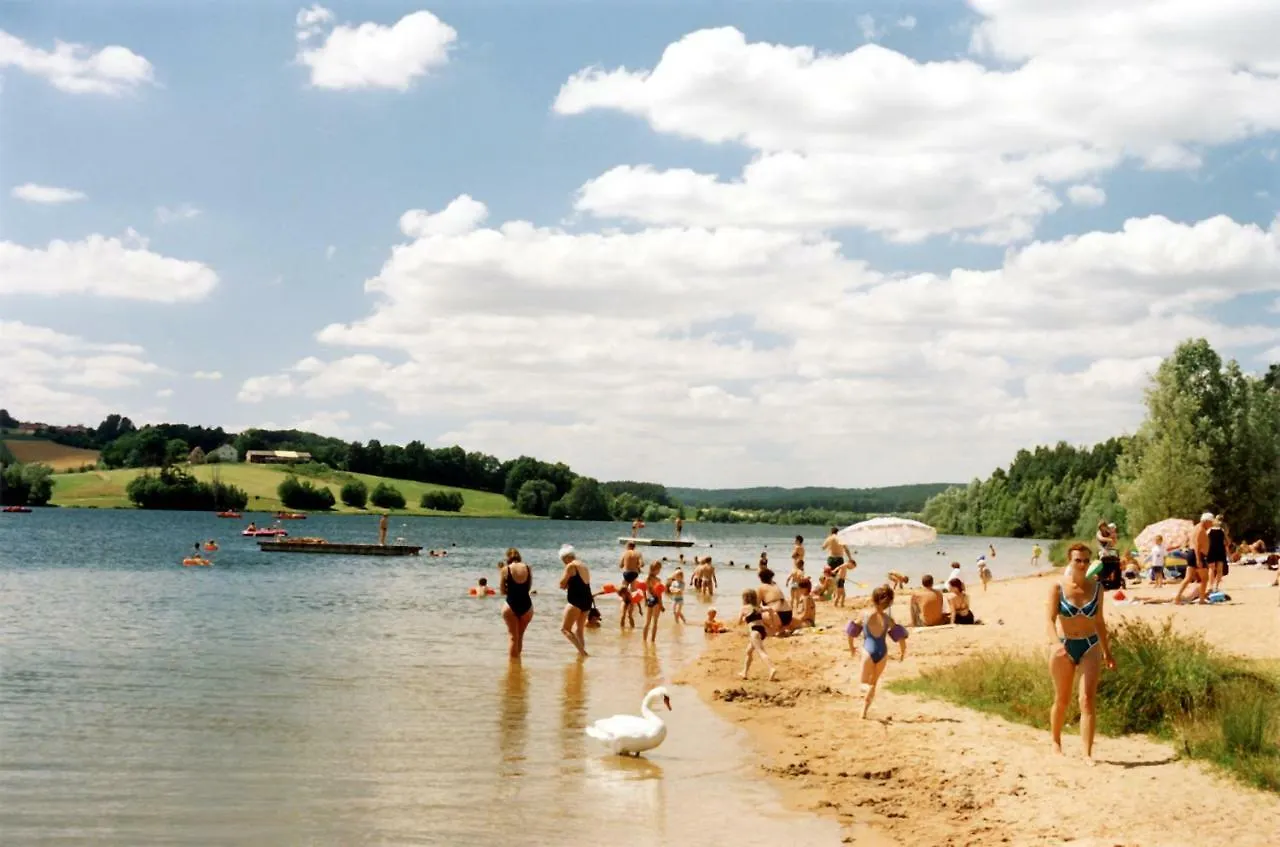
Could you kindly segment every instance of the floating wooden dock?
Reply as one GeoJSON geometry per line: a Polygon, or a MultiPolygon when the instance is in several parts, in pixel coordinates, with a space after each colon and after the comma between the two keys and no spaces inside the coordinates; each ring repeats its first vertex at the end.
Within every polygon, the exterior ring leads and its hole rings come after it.
{"type": "Polygon", "coordinates": [[[305,542],[296,540],[258,542],[261,551],[274,552],[377,556],[408,556],[420,554],[421,546],[391,544],[385,545],[356,543],[305,542]]]}
{"type": "Polygon", "coordinates": [[[629,542],[633,542],[638,546],[664,547],[677,548],[686,548],[694,546],[694,542],[686,540],[663,539],[620,537],[618,539],[619,544],[625,545],[629,542]]]}

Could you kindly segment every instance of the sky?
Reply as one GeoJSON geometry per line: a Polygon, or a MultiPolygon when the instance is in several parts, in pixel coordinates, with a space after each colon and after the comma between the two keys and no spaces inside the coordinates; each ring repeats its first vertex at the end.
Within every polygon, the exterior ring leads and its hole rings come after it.
{"type": "Polygon", "coordinates": [[[352,440],[410,441],[566,462],[582,474],[699,486],[805,485],[867,486],[983,477],[1022,448],[1061,440],[1084,445],[1136,429],[1151,372],[1185,338],[1202,337],[1255,373],[1280,358],[1280,5],[1270,0],[923,0],[919,2],[516,0],[325,3],[0,2],[0,405],[22,420],[93,424],[112,411],[142,422],[300,428],[352,440]]]}

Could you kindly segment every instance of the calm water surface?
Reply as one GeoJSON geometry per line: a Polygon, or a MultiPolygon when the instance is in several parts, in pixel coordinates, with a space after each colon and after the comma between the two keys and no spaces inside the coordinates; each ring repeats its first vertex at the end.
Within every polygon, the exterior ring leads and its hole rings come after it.
{"type": "MultiPolygon", "coordinates": [[[[674,687],[669,739],[644,761],[605,757],[582,731],[592,719],[636,710],[647,688],[668,681],[705,643],[700,627],[679,628],[666,615],[656,648],[643,646],[638,634],[618,635],[613,603],[602,603],[606,626],[588,634],[593,658],[580,663],[557,630],[563,602],[554,550],[569,540],[592,568],[595,585],[615,579],[621,525],[422,518],[393,518],[390,536],[451,551],[447,558],[384,559],[263,553],[239,532],[245,523],[202,514],[40,509],[29,515],[0,515],[0,844],[555,844],[573,841],[614,845],[839,843],[835,825],[787,813],[748,757],[739,731],[716,718],[689,689],[674,687]],[[469,599],[465,590],[482,574],[496,581],[495,563],[508,544],[520,547],[533,566],[538,593],[523,664],[509,664],[498,599],[469,599]],[[212,568],[184,568],[179,563],[195,540],[212,538],[221,545],[212,568]]],[[[697,553],[713,555],[720,569],[722,611],[737,611],[736,593],[756,578],[726,562],[754,562],[766,544],[774,559],[786,561],[795,532],[806,534],[813,559],[823,528],[697,525],[697,553]]],[[[987,540],[944,538],[936,548],[859,552],[859,578],[872,584],[887,570],[944,572],[940,549],[969,566],[987,540]]],[[[287,524],[292,532],[337,540],[376,540],[376,518],[315,516],[287,524]]],[[[1030,541],[997,541],[999,577],[1026,570],[1030,541]]],[[[703,614],[691,597],[687,614],[696,623],[703,614]]]]}

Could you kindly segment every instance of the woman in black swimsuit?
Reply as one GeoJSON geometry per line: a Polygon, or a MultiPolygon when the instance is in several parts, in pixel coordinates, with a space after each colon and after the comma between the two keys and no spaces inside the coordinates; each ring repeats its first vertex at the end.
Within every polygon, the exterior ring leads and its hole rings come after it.
{"type": "Polygon", "coordinates": [[[578,651],[581,657],[587,657],[584,638],[584,630],[588,614],[593,606],[593,599],[590,587],[590,575],[587,566],[577,559],[575,549],[567,544],[560,548],[559,555],[565,567],[559,587],[566,590],[567,604],[565,608],[561,631],[578,651]]]}
{"type": "Polygon", "coordinates": [[[523,636],[533,617],[531,595],[531,570],[527,564],[523,563],[519,551],[513,547],[506,550],[505,564],[500,568],[499,591],[505,596],[506,601],[502,610],[502,616],[510,635],[510,658],[520,658],[523,646],[523,636]]]}

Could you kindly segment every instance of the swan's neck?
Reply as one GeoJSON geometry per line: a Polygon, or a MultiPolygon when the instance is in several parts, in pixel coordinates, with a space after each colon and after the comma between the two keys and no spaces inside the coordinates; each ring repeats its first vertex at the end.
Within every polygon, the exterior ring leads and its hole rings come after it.
{"type": "Polygon", "coordinates": [[[658,699],[656,696],[650,695],[644,698],[641,707],[641,713],[647,720],[662,723],[662,718],[651,709],[651,703],[658,699]]]}

